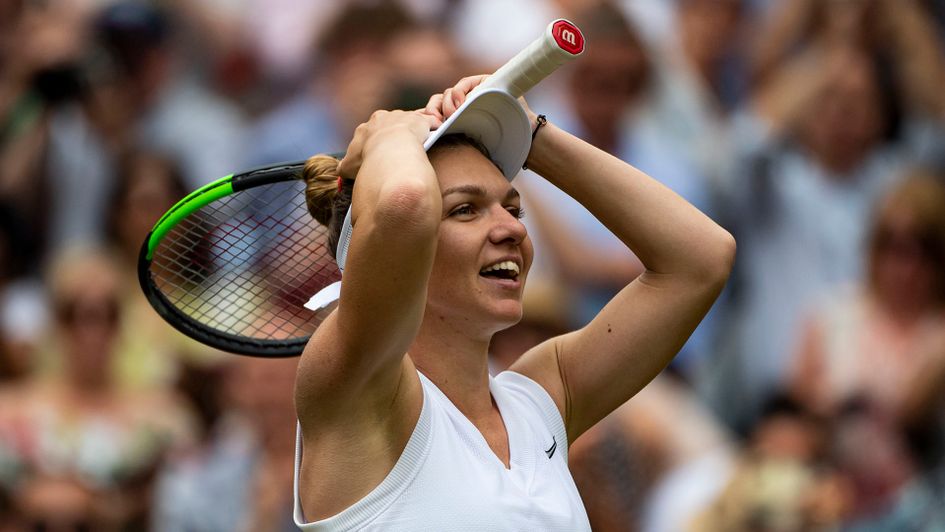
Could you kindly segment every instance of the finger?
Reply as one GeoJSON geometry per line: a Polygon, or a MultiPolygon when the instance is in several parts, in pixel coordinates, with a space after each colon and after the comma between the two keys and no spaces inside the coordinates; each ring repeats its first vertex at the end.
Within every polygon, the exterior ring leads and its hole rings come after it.
{"type": "Polygon", "coordinates": [[[442,125],[443,121],[442,117],[422,112],[421,115],[425,119],[428,126],[428,131],[432,131],[438,128],[442,125]]]}
{"type": "Polygon", "coordinates": [[[442,105],[444,96],[441,92],[432,96],[423,110],[426,114],[438,117],[441,119],[443,118],[442,111],[442,105]]]}
{"type": "Polygon", "coordinates": [[[425,123],[429,126],[427,130],[433,130],[439,127],[444,121],[442,117],[428,113],[426,110],[417,110],[416,112],[423,118],[425,123]]]}
{"type": "Polygon", "coordinates": [[[346,155],[338,164],[338,171],[339,177],[347,178],[349,174],[348,170],[351,164],[349,161],[350,157],[346,155]]]}
{"type": "Polygon", "coordinates": [[[455,86],[447,90],[450,96],[449,103],[452,109],[446,116],[450,115],[464,103],[468,95],[472,90],[483,82],[489,76],[485,75],[476,75],[462,78],[455,86]]]}
{"type": "Polygon", "coordinates": [[[442,114],[445,118],[449,118],[456,110],[457,107],[454,102],[453,95],[453,88],[448,88],[444,93],[443,97],[442,106],[442,114]]]}
{"type": "Polygon", "coordinates": [[[451,92],[452,104],[454,109],[458,109],[466,99],[466,93],[460,90],[456,89],[451,92]]]}
{"type": "Polygon", "coordinates": [[[489,75],[477,75],[465,77],[458,81],[454,87],[455,91],[462,93],[464,97],[473,89],[487,79],[489,75]]]}
{"type": "Polygon", "coordinates": [[[361,155],[354,156],[356,155],[346,154],[338,165],[338,170],[339,176],[348,179],[354,179],[355,176],[360,165],[359,161],[356,161],[361,155]]]}
{"type": "Polygon", "coordinates": [[[431,131],[437,129],[443,122],[441,118],[430,114],[423,110],[418,110],[414,112],[419,119],[415,122],[411,121],[411,125],[416,124],[417,128],[415,130],[421,142],[425,141],[431,131]]]}
{"type": "Polygon", "coordinates": [[[347,179],[353,179],[356,175],[361,163],[362,151],[367,127],[366,123],[361,123],[356,129],[352,139],[346,150],[345,155],[339,163],[338,167],[339,175],[347,179]]]}

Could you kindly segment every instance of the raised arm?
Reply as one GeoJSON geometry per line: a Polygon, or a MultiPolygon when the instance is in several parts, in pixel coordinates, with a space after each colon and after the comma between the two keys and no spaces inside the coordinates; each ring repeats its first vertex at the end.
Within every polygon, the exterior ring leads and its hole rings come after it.
{"type": "Polygon", "coordinates": [[[880,18],[885,24],[886,32],[882,36],[892,55],[893,63],[899,71],[907,102],[915,113],[931,115],[932,120],[945,121],[945,95],[941,89],[945,79],[945,54],[942,40],[936,30],[932,18],[925,7],[914,0],[878,0],[880,18]]]}
{"type": "Polygon", "coordinates": [[[761,17],[752,36],[753,40],[749,53],[749,69],[752,82],[762,85],[790,53],[796,44],[810,33],[818,8],[816,0],[788,0],[773,4],[767,16],[761,17]]]}
{"type": "Polygon", "coordinates": [[[358,128],[339,169],[342,176],[355,179],[352,206],[353,232],[337,310],[317,329],[300,360],[296,397],[298,414],[304,430],[308,421],[324,426],[340,420],[350,424],[360,415],[371,417],[371,412],[389,406],[398,387],[404,356],[420,325],[426,297],[426,287],[436,247],[436,235],[440,219],[441,201],[437,180],[422,145],[430,130],[438,124],[439,119],[416,112],[380,111],[358,128]]]}
{"type": "Polygon", "coordinates": [[[638,392],[668,364],[712,305],[726,281],[734,259],[735,243],[730,234],[665,186],[618,159],[582,141],[549,123],[538,132],[528,158],[528,166],[583,204],[637,255],[647,270],[628,285],[585,328],[548,341],[527,352],[511,369],[532,378],[544,386],[560,407],[571,441],[638,392]]]}

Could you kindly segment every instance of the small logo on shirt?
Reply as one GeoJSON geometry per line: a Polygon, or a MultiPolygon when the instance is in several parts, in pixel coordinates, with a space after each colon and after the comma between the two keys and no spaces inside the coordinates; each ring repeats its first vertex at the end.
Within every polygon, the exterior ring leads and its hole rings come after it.
{"type": "Polygon", "coordinates": [[[550,460],[551,459],[555,452],[557,447],[557,443],[555,438],[553,435],[553,442],[552,446],[548,449],[544,451],[550,460]]]}

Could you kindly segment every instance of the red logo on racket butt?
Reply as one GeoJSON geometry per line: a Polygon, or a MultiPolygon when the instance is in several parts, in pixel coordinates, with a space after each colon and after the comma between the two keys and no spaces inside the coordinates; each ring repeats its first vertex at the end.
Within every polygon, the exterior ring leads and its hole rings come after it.
{"type": "Polygon", "coordinates": [[[552,27],[552,36],[560,47],[567,52],[576,55],[581,53],[584,48],[584,37],[578,28],[566,20],[557,20],[552,27]]]}

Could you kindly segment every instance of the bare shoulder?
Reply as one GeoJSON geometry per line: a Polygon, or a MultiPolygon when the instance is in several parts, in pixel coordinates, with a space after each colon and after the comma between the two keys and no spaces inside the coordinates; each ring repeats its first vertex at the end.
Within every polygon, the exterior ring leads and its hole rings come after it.
{"type": "Polygon", "coordinates": [[[569,398],[566,375],[563,370],[562,355],[568,343],[568,339],[576,333],[572,332],[564,335],[553,337],[530,349],[519,358],[515,363],[510,366],[509,370],[525,376],[542,386],[555,402],[567,426],[568,422],[569,398]]]}
{"type": "Polygon", "coordinates": [[[350,414],[375,408],[382,410],[388,409],[395,399],[402,400],[398,395],[405,391],[404,382],[414,380],[419,392],[419,381],[414,367],[407,356],[403,354],[399,360],[393,361],[387,371],[373,373],[365,370],[364,365],[371,362],[359,356],[352,356],[351,352],[359,348],[347,341],[352,335],[340,330],[344,327],[338,318],[337,312],[333,312],[314,333],[305,348],[297,367],[295,390],[296,409],[303,426],[309,418],[319,425],[330,423],[332,418],[338,416],[347,421],[350,414]]]}
{"type": "Polygon", "coordinates": [[[388,476],[404,451],[416,427],[423,405],[423,391],[417,372],[409,358],[405,356],[393,396],[375,393],[368,387],[359,389],[358,393],[341,392],[345,397],[334,400],[328,397],[329,390],[321,390],[320,394],[325,404],[299,406],[302,446],[299,486],[299,494],[306,518],[311,521],[333,516],[365,497],[388,476]],[[303,411],[310,415],[302,416],[303,411]]]}

